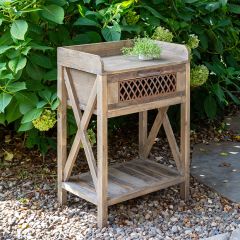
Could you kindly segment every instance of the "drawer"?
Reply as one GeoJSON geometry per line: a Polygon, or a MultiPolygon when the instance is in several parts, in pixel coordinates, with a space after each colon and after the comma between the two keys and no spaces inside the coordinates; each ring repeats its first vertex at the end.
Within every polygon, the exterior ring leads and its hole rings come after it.
{"type": "Polygon", "coordinates": [[[184,69],[181,65],[177,68],[154,69],[146,72],[142,71],[133,73],[123,74],[113,76],[109,76],[108,81],[108,92],[109,104],[121,104],[119,105],[134,104],[148,102],[154,99],[158,99],[164,97],[168,97],[175,96],[183,92],[185,88],[186,84],[186,78],[184,69]]]}

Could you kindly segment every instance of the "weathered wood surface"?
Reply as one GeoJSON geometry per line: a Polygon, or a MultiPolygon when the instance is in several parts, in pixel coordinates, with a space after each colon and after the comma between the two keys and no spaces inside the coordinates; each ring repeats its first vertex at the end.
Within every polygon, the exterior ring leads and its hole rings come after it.
{"type": "Polygon", "coordinates": [[[189,198],[189,192],[190,172],[190,63],[186,64],[186,86],[185,93],[186,99],[185,103],[181,103],[181,144],[180,148],[181,154],[181,158],[183,169],[183,174],[185,178],[185,182],[181,184],[180,189],[181,196],[184,200],[188,200],[189,198]]]}
{"type": "Polygon", "coordinates": [[[126,46],[132,46],[132,40],[125,40],[121,41],[106,43],[101,43],[81,45],[62,47],[58,48],[58,64],[80,70],[92,73],[98,74],[122,72],[127,72],[130,70],[140,70],[147,69],[151,67],[164,67],[173,65],[177,65],[183,63],[187,63],[189,54],[187,49],[184,45],[154,41],[162,47],[162,51],[161,58],[156,60],[150,61],[140,61],[136,58],[123,56],[121,53],[121,49],[126,46]]]}
{"type": "Polygon", "coordinates": [[[97,79],[97,107],[98,111],[97,120],[97,157],[98,169],[97,174],[98,178],[97,191],[98,212],[97,216],[98,226],[101,227],[105,226],[107,224],[108,212],[107,202],[108,182],[108,140],[107,142],[108,134],[108,129],[107,106],[108,108],[107,99],[107,80],[106,76],[99,76],[97,79]]]}
{"type": "Polygon", "coordinates": [[[57,143],[58,145],[57,150],[57,154],[58,176],[58,200],[61,205],[65,204],[67,200],[67,194],[66,190],[62,189],[62,185],[64,174],[63,176],[63,171],[65,164],[67,160],[67,92],[64,81],[64,68],[60,65],[58,65],[58,97],[60,101],[60,106],[59,104],[58,110],[57,139],[57,143]]]}
{"type": "MultiPolygon", "coordinates": [[[[145,159],[137,159],[132,161],[120,164],[117,164],[109,167],[108,176],[108,188],[104,189],[107,190],[106,195],[105,203],[104,207],[106,211],[107,206],[116,204],[120,202],[124,201],[152,192],[157,191],[163,188],[176,184],[178,184],[184,181],[184,177],[180,175],[175,171],[168,168],[151,160],[145,159]]],[[[98,195],[94,189],[94,187],[90,173],[85,173],[70,179],[70,182],[66,182],[63,184],[64,188],[76,195],[91,202],[96,205],[100,204],[99,203],[98,195]]],[[[107,217],[105,211],[98,221],[103,221],[103,216],[107,217]]]]}

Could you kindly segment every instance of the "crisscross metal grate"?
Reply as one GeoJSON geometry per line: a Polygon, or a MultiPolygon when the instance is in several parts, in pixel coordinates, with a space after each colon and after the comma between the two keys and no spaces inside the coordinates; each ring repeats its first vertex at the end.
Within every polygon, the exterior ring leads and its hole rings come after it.
{"type": "Polygon", "coordinates": [[[127,80],[121,81],[119,83],[119,100],[120,102],[125,101],[129,101],[137,99],[147,98],[157,96],[161,96],[165,94],[172,93],[176,91],[176,73],[172,73],[170,74],[158,75],[145,77],[141,78],[127,80]]]}

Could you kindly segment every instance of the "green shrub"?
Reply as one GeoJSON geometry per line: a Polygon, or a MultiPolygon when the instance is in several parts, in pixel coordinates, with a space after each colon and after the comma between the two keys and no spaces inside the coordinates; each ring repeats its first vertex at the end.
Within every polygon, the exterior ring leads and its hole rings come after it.
{"type": "MultiPolygon", "coordinates": [[[[210,72],[208,80],[200,87],[195,87],[192,92],[192,114],[196,117],[203,117],[215,118],[219,112],[231,102],[240,104],[240,100],[235,93],[240,91],[240,66],[240,46],[239,42],[240,22],[240,5],[238,0],[227,1],[219,0],[127,0],[123,1],[109,0],[32,0],[20,1],[0,0],[0,124],[10,125],[20,132],[26,133],[28,137],[26,143],[28,147],[38,146],[43,152],[47,151],[49,145],[55,145],[54,141],[35,128],[33,124],[48,110],[54,114],[58,105],[58,100],[56,96],[56,81],[57,77],[56,54],[56,46],[81,44],[132,38],[141,35],[156,36],[157,39],[186,44],[191,50],[191,58],[193,69],[200,65],[206,66],[210,72]]],[[[69,112],[69,135],[73,134],[76,130],[75,122],[71,112],[69,112]]]]}

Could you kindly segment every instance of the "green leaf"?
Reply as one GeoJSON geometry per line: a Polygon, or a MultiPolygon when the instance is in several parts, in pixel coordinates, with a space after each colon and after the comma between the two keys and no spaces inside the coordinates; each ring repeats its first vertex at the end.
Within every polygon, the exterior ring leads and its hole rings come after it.
{"type": "Polygon", "coordinates": [[[67,4],[67,1],[65,0],[48,0],[49,3],[58,5],[59,6],[63,6],[67,4]]]}
{"type": "Polygon", "coordinates": [[[19,119],[22,115],[19,110],[19,103],[14,99],[8,106],[5,111],[6,112],[5,116],[6,114],[6,119],[8,123],[8,124],[15,121],[15,120],[19,119]]]}
{"type": "Polygon", "coordinates": [[[43,109],[39,109],[35,108],[36,109],[33,109],[26,113],[22,119],[21,123],[24,123],[31,122],[35,119],[36,119],[41,116],[41,115],[43,111],[43,109]]]}
{"type": "Polygon", "coordinates": [[[204,102],[204,108],[207,115],[210,119],[213,119],[216,115],[217,109],[217,105],[215,99],[210,95],[208,96],[207,96],[204,102]]]}
{"type": "Polygon", "coordinates": [[[6,125],[5,124],[5,114],[4,113],[0,113],[0,124],[6,125]]]}
{"type": "Polygon", "coordinates": [[[51,62],[50,58],[42,54],[36,53],[33,54],[32,53],[30,58],[31,62],[35,64],[44,68],[49,69],[53,68],[52,62],[51,62]]]}
{"type": "Polygon", "coordinates": [[[208,3],[205,8],[209,11],[212,12],[220,8],[221,6],[222,5],[218,2],[210,2],[212,3],[208,3]]]}
{"type": "Polygon", "coordinates": [[[57,69],[53,69],[44,74],[44,80],[53,81],[57,80],[57,69]]]}
{"type": "Polygon", "coordinates": [[[150,11],[152,15],[160,19],[164,20],[165,18],[157,11],[153,8],[149,6],[142,6],[149,11],[149,13],[150,11]]]}
{"type": "Polygon", "coordinates": [[[213,85],[212,88],[212,89],[214,93],[218,98],[220,102],[225,102],[225,96],[224,92],[221,87],[218,83],[217,83],[213,85]]]}
{"type": "Polygon", "coordinates": [[[27,58],[25,57],[17,57],[19,58],[15,58],[9,61],[8,65],[12,72],[17,73],[17,72],[25,67],[27,62],[27,58]]]}
{"type": "Polygon", "coordinates": [[[17,92],[15,95],[16,98],[19,103],[19,108],[21,113],[24,114],[31,110],[31,109],[35,108],[38,101],[38,99],[35,93],[32,93],[24,91],[25,92],[17,92]]]}
{"type": "Polygon", "coordinates": [[[50,90],[46,89],[46,90],[39,92],[39,96],[46,100],[48,102],[52,101],[51,100],[51,98],[52,94],[50,90]]]}
{"type": "Polygon", "coordinates": [[[121,36],[121,28],[119,31],[119,28],[115,25],[116,26],[107,27],[103,28],[102,31],[101,30],[103,36],[106,41],[116,41],[120,40],[121,36]]]}
{"type": "Polygon", "coordinates": [[[54,50],[54,48],[47,46],[40,45],[36,43],[33,42],[33,43],[28,44],[30,45],[32,49],[37,50],[44,51],[42,52],[49,50],[54,50]]]}
{"type": "MultiPolygon", "coordinates": [[[[31,63],[31,61],[28,61],[26,68],[27,75],[29,76],[32,81],[33,78],[33,80],[40,81],[43,79],[44,71],[42,68],[35,64],[31,63]]],[[[35,83],[36,85],[36,82],[34,81],[35,83]]]]}
{"type": "Polygon", "coordinates": [[[240,14],[240,5],[234,4],[229,4],[229,11],[236,14],[240,14]]]}
{"type": "Polygon", "coordinates": [[[78,18],[74,24],[74,25],[81,26],[95,26],[100,27],[100,24],[97,22],[88,18],[84,17],[79,17],[81,18],[78,18]]]}
{"type": "Polygon", "coordinates": [[[8,106],[12,99],[12,95],[2,92],[4,93],[0,93],[0,113],[3,113],[6,107],[8,106]]]}
{"type": "Polygon", "coordinates": [[[0,54],[3,54],[4,53],[8,50],[14,47],[12,46],[0,46],[0,54]]]}
{"type": "Polygon", "coordinates": [[[21,124],[20,128],[18,130],[19,132],[23,132],[31,130],[33,127],[33,126],[32,122],[26,122],[28,123],[21,124]]]}
{"type": "Polygon", "coordinates": [[[235,104],[240,105],[240,101],[239,97],[238,97],[234,95],[228,90],[226,90],[227,93],[235,104]]]}
{"type": "Polygon", "coordinates": [[[56,110],[60,103],[59,99],[58,99],[55,101],[54,102],[51,107],[52,110],[56,110]]]}
{"type": "Polygon", "coordinates": [[[43,7],[43,9],[41,13],[42,17],[44,17],[46,19],[58,24],[63,24],[64,16],[64,9],[61,7],[57,5],[53,4],[43,7]]]}
{"type": "Polygon", "coordinates": [[[11,34],[12,37],[19,40],[24,40],[26,32],[27,32],[28,28],[28,23],[24,20],[15,20],[12,25],[10,30],[11,34]]]}
{"type": "Polygon", "coordinates": [[[48,102],[46,101],[41,101],[37,103],[37,108],[42,108],[48,104],[48,102]]]}
{"type": "Polygon", "coordinates": [[[22,90],[26,89],[26,83],[24,82],[16,82],[9,84],[7,87],[7,89],[8,91],[13,93],[18,92],[22,90]]]}

